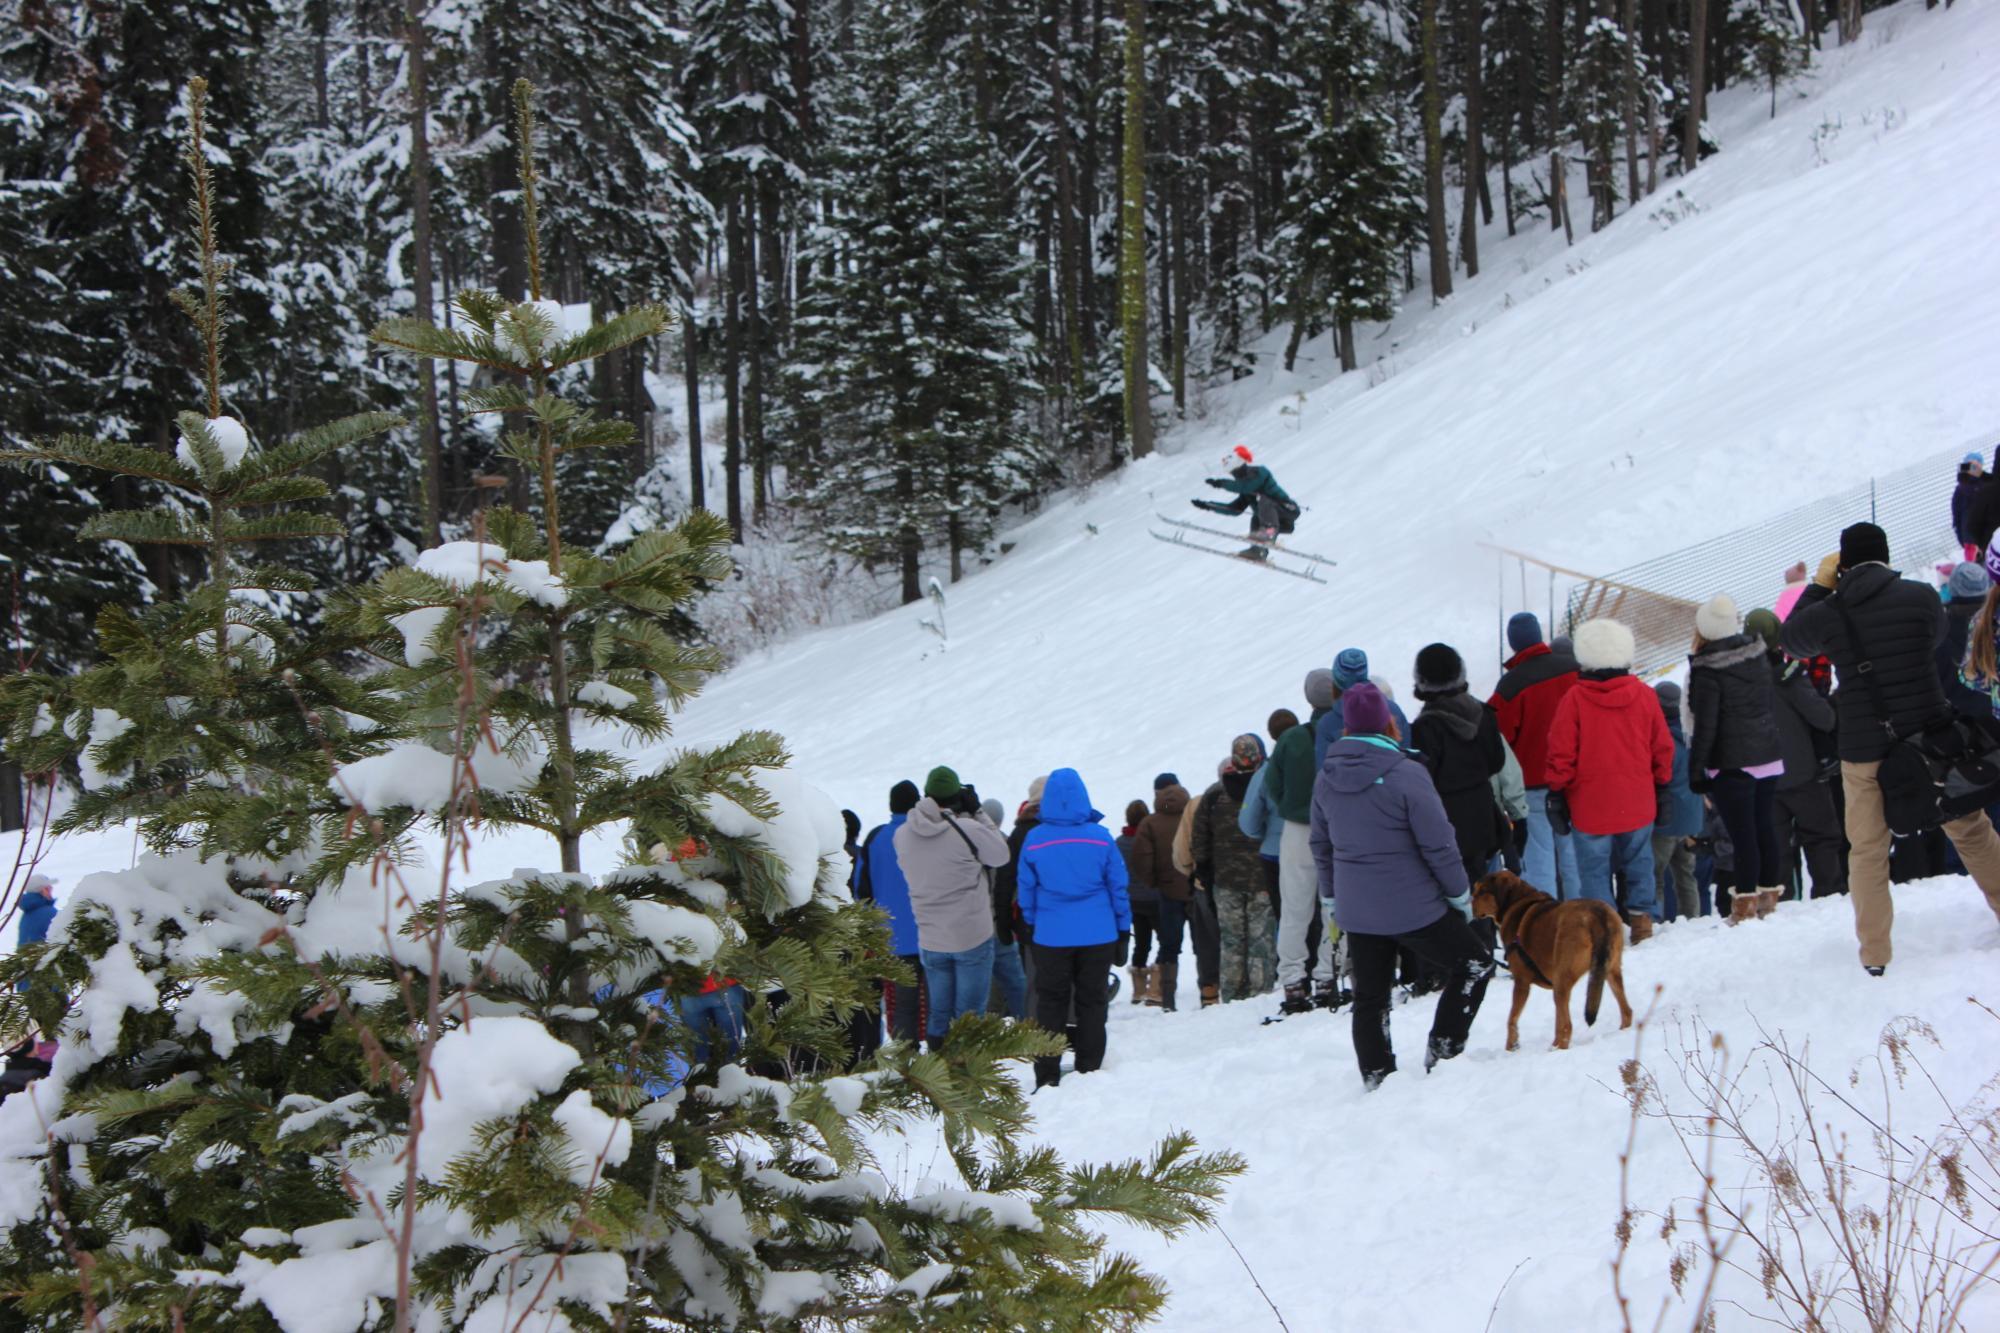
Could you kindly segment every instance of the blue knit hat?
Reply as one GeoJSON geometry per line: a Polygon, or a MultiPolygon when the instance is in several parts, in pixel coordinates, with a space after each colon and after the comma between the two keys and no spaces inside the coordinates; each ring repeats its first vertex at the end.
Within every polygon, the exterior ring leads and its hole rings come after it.
{"type": "Polygon", "coordinates": [[[1506,638],[1511,652],[1518,653],[1543,642],[1543,632],[1538,618],[1534,613],[1523,611],[1512,616],[1507,623],[1506,638]]]}
{"type": "Polygon", "coordinates": [[[1172,771],[1157,774],[1153,783],[1153,790],[1157,792],[1171,786],[1179,785],[1180,780],[1172,771]]]}
{"type": "Polygon", "coordinates": [[[1331,672],[1335,687],[1344,692],[1356,685],[1367,681],[1370,668],[1366,652],[1354,646],[1340,650],[1334,660],[1331,672]]]}
{"type": "Polygon", "coordinates": [[[1985,568],[1980,564],[1968,561],[1959,564],[1951,572],[1946,586],[1951,600],[1977,600],[1983,598],[1992,583],[1985,568]]]}

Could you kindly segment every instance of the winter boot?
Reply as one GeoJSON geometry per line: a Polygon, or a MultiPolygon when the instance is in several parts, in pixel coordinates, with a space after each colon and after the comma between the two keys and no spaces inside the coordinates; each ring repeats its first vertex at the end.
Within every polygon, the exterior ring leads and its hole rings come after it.
{"type": "Polygon", "coordinates": [[[1761,888],[1757,891],[1755,914],[1760,919],[1773,915],[1785,891],[1781,888],[1761,888]]]}
{"type": "Polygon", "coordinates": [[[1218,987],[1213,985],[1200,986],[1200,1007],[1206,1008],[1218,1004],[1220,1000],[1218,987]]]}
{"type": "Polygon", "coordinates": [[[1751,920],[1756,914],[1759,898],[1756,893],[1740,893],[1732,896],[1729,923],[1732,926],[1751,920]]]}
{"type": "Polygon", "coordinates": [[[1176,1008],[1175,997],[1177,986],[1178,961],[1160,964],[1156,970],[1156,982],[1160,1005],[1165,1012],[1174,1012],[1176,1008]]]}
{"type": "Polygon", "coordinates": [[[1631,944],[1635,945],[1648,939],[1654,934],[1654,923],[1649,912],[1639,911],[1627,913],[1631,944]]]}
{"type": "Polygon", "coordinates": [[[1154,965],[1146,968],[1145,1004],[1156,1007],[1162,1005],[1162,978],[1161,973],[1162,965],[1154,965]]]}
{"type": "Polygon", "coordinates": [[[1144,966],[1131,966],[1129,970],[1131,985],[1131,1002],[1135,1005],[1145,1003],[1150,969],[1144,966]]]}
{"type": "Polygon", "coordinates": [[[1428,1041],[1424,1068],[1427,1074],[1439,1061],[1454,1058],[1465,1050],[1463,1041],[1433,1035],[1428,1041]]]}
{"type": "Polygon", "coordinates": [[[1268,560],[1269,554],[1268,549],[1264,546],[1254,544],[1238,553],[1240,557],[1248,560],[1260,562],[1268,560]]]}
{"type": "Polygon", "coordinates": [[[1306,983],[1303,981],[1285,986],[1279,1012],[1286,1014],[1297,1014],[1310,1011],[1313,1007],[1312,995],[1306,983]]]}
{"type": "Polygon", "coordinates": [[[1314,989],[1312,1002],[1315,1007],[1332,1011],[1337,1011],[1352,1000],[1352,992],[1340,985],[1336,978],[1320,979],[1314,989]]]}

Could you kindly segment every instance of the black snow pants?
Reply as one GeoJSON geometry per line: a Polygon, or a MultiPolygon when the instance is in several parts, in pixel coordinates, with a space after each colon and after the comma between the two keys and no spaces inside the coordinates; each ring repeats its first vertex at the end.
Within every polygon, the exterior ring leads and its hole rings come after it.
{"type": "Polygon", "coordinates": [[[1390,1033],[1390,1005],[1400,948],[1409,950],[1428,967],[1441,971],[1445,979],[1428,1040],[1426,1065],[1460,1054],[1495,967],[1491,953],[1464,918],[1448,908],[1442,917],[1419,930],[1396,935],[1346,934],[1353,973],[1353,1043],[1364,1084],[1372,1089],[1397,1068],[1390,1033]]]}
{"type": "MultiPolygon", "coordinates": [[[[1099,1070],[1105,1054],[1110,975],[1117,949],[1115,941],[1099,945],[1067,946],[1032,945],[1035,956],[1035,1011],[1037,1024],[1051,1033],[1069,1033],[1078,1074],[1099,1070]],[[1069,1027],[1073,1005],[1074,1028],[1069,1027]]],[[[1060,1076],[1060,1057],[1045,1057],[1034,1062],[1037,1087],[1058,1084],[1060,1076]]]]}

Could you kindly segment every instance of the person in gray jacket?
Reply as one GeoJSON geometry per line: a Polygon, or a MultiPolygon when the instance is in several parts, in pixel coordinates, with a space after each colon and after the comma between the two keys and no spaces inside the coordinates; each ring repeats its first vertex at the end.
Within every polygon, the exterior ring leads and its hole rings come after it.
{"type": "Polygon", "coordinates": [[[1402,750],[1387,699],[1374,685],[1362,682],[1344,693],[1344,736],[1330,745],[1314,790],[1311,814],[1311,846],[1319,878],[1320,897],[1332,903],[1336,922],[1346,939],[1353,973],[1353,1043],[1365,1087],[1372,1089],[1397,1068],[1389,1031],[1390,993],[1401,947],[1446,976],[1428,1041],[1425,1069],[1460,1054],[1494,968],[1492,957],[1471,928],[1471,890],[1451,822],[1424,766],[1402,750]]]}
{"type": "Polygon", "coordinates": [[[975,790],[963,785],[952,769],[940,766],[927,775],[923,796],[893,839],[897,860],[907,880],[912,910],[917,922],[920,957],[930,998],[927,1036],[933,1049],[940,1047],[952,1022],[962,1014],[983,1012],[987,1004],[994,965],[995,942],[990,871],[1010,864],[1009,842],[983,813],[975,790]]]}

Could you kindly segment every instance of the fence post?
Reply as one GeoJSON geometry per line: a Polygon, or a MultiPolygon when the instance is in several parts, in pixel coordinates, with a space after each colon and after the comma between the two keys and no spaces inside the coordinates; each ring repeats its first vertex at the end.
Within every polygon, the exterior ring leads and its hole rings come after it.
{"type": "Polygon", "coordinates": [[[1870,523],[1878,523],[1876,488],[1876,479],[1871,476],[1870,483],[1870,523]]]}

